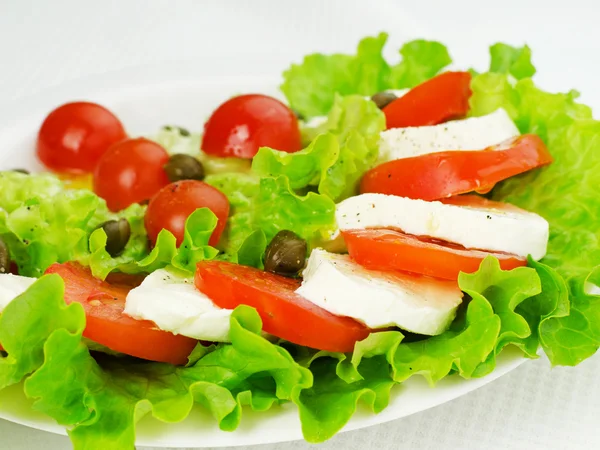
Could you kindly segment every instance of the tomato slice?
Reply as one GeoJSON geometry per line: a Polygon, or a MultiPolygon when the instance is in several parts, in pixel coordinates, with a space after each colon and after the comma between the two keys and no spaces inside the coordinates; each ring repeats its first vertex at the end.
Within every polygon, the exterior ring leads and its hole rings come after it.
{"type": "Polygon", "coordinates": [[[46,273],[56,273],[63,278],[65,285],[65,300],[67,304],[77,302],[83,306],[86,316],[86,327],[83,333],[84,336],[115,351],[147,360],[181,365],[187,363],[187,358],[197,343],[194,339],[161,330],[152,322],[136,320],[123,314],[127,293],[141,282],[140,278],[123,275],[118,275],[110,279],[111,283],[96,279],[89,270],[75,263],[54,264],[47,269],[46,273]]]}
{"type": "Polygon", "coordinates": [[[471,76],[469,72],[445,72],[415,87],[404,95],[393,101],[383,109],[386,119],[386,129],[418,126],[435,125],[453,119],[464,117],[469,109],[470,88],[471,76]]]}
{"type": "Polygon", "coordinates": [[[342,231],[350,255],[356,262],[368,268],[389,271],[403,271],[456,281],[460,272],[471,273],[477,271],[484,258],[490,254],[498,258],[502,270],[508,270],[526,265],[527,261],[519,257],[512,255],[467,249],[462,246],[434,239],[406,234],[398,231],[387,229],[359,229],[342,231]]]}
{"type": "Polygon", "coordinates": [[[382,164],[367,172],[361,182],[360,191],[401,196],[413,199],[434,200],[474,191],[483,193],[490,190],[496,183],[513,176],[552,163],[552,157],[544,143],[537,135],[528,134],[510,139],[502,143],[480,151],[451,151],[432,153],[416,157],[399,159],[382,164]]]}
{"type": "Polygon", "coordinates": [[[299,281],[245,266],[220,261],[207,261],[198,263],[195,279],[196,287],[212,299],[219,307],[231,309],[243,304],[253,307],[257,310],[263,322],[263,329],[269,333],[293,343],[322,350],[337,352],[351,352],[356,342],[369,336],[369,331],[365,326],[350,318],[333,315],[294,292],[300,285],[299,281]]]}

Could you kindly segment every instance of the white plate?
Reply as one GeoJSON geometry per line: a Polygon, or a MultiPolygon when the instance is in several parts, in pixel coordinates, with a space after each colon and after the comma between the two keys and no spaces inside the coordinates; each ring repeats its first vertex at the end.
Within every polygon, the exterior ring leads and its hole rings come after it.
{"type": "MultiPolygon", "coordinates": [[[[210,67],[199,67],[191,65],[143,68],[100,76],[69,85],[21,102],[13,108],[3,108],[12,115],[0,115],[0,168],[39,168],[34,155],[35,134],[46,114],[54,107],[67,101],[82,99],[96,101],[108,107],[118,115],[132,135],[155,131],[163,124],[175,124],[198,130],[212,110],[227,97],[242,92],[258,92],[281,96],[277,90],[279,78],[263,74],[268,65],[234,58],[212,61],[210,67]],[[223,73],[235,74],[240,66],[244,68],[244,75],[222,77],[223,73]]],[[[300,425],[295,405],[287,404],[264,413],[245,412],[239,429],[232,433],[221,432],[207,413],[196,408],[188,419],[178,424],[163,424],[150,417],[143,419],[137,427],[137,445],[160,447],[213,447],[272,443],[302,439],[300,425]]],[[[435,389],[431,389],[421,377],[415,377],[394,389],[390,406],[377,416],[361,408],[343,431],[358,429],[404,417],[441,404],[470,392],[513,370],[526,360],[517,351],[507,351],[499,358],[497,370],[483,379],[465,380],[453,376],[441,381],[435,389]]],[[[0,417],[26,426],[59,434],[65,434],[65,430],[47,417],[31,409],[31,401],[24,397],[21,386],[17,385],[0,392],[0,417]]],[[[269,74],[280,73],[279,68],[270,67],[269,74]]]]}

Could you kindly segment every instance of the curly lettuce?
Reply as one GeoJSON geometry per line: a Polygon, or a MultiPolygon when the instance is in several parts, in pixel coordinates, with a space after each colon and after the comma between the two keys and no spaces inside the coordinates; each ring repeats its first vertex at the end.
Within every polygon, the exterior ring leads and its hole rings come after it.
{"type": "Polygon", "coordinates": [[[387,39],[387,33],[381,33],[375,37],[367,37],[360,41],[355,55],[338,54],[326,55],[317,53],[306,56],[301,64],[294,64],[283,73],[284,81],[281,88],[291,107],[306,117],[325,115],[332,108],[336,94],[344,96],[353,94],[372,95],[383,90],[409,88],[421,83],[435,75],[450,63],[451,59],[445,46],[436,41],[417,40],[406,43],[400,50],[402,61],[396,65],[391,65],[382,57],[382,51],[387,39]]]}
{"type": "Polygon", "coordinates": [[[359,96],[354,95],[345,97],[337,96],[326,122],[318,127],[320,134],[303,150],[293,153],[288,153],[265,147],[261,148],[253,160],[252,170],[260,176],[269,177],[284,175],[288,178],[293,189],[301,189],[309,187],[317,187],[318,192],[337,202],[357,193],[357,184],[366,170],[370,169],[377,159],[378,149],[379,133],[385,129],[385,116],[374,103],[359,96]]]}
{"type": "Polygon", "coordinates": [[[27,175],[15,172],[0,172],[0,236],[6,241],[11,253],[11,257],[17,264],[21,275],[37,277],[41,276],[47,267],[56,262],[77,261],[87,265],[91,254],[88,241],[91,233],[105,221],[126,218],[131,226],[131,237],[119,259],[129,261],[137,261],[147,253],[147,239],[143,224],[144,206],[134,205],[118,213],[113,213],[108,210],[105,202],[91,191],[67,189],[59,179],[49,174],[27,175]]]}

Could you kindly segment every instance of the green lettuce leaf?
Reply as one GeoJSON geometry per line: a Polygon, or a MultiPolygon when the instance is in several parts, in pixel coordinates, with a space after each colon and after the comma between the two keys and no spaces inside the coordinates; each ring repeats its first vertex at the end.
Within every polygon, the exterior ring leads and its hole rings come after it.
{"type": "Polygon", "coordinates": [[[532,77],[536,71],[531,61],[531,49],[526,45],[519,48],[502,43],[497,43],[490,47],[491,62],[489,71],[495,73],[500,73],[509,74],[518,79],[532,77]]]}
{"type": "Polygon", "coordinates": [[[62,329],[68,334],[80,335],[85,325],[85,316],[82,307],[78,304],[66,306],[63,297],[64,285],[62,279],[58,275],[52,274],[39,279],[25,292],[7,306],[0,317],[0,342],[9,355],[0,358],[0,390],[6,387],[19,382],[26,376],[39,369],[44,361],[44,348],[46,341],[56,329],[62,329]]]}
{"type": "Polygon", "coordinates": [[[336,96],[334,105],[329,114],[326,122],[318,127],[325,134],[320,134],[303,150],[293,153],[288,153],[265,147],[261,148],[253,160],[252,171],[263,177],[273,177],[284,175],[288,178],[293,189],[300,189],[315,185],[319,192],[335,201],[339,201],[357,193],[357,185],[364,172],[374,164],[378,155],[378,147],[379,133],[385,129],[385,117],[374,103],[358,95],[344,97],[336,96]]]}
{"type": "Polygon", "coordinates": [[[147,239],[143,224],[143,216],[145,208],[139,205],[134,205],[118,213],[113,213],[108,210],[104,201],[89,190],[76,190],[66,189],[60,180],[49,174],[29,175],[13,172],[0,172],[0,234],[9,247],[12,259],[16,262],[22,275],[37,277],[41,276],[47,267],[55,262],[78,261],[87,266],[90,255],[88,240],[92,232],[105,221],[126,218],[130,223],[132,235],[125,249],[119,258],[123,261],[135,261],[143,257],[147,252],[147,239]]]}
{"type": "Polygon", "coordinates": [[[219,251],[208,244],[209,239],[217,223],[217,218],[209,208],[200,208],[195,211],[186,219],[184,231],[184,239],[181,245],[177,247],[176,239],[170,231],[163,229],[159,234],[155,245],[151,252],[142,258],[134,260],[120,256],[112,258],[105,249],[107,237],[103,229],[97,229],[90,235],[89,245],[91,253],[88,261],[93,275],[103,280],[111,271],[118,271],[132,274],[152,272],[170,265],[180,270],[193,273],[198,262],[215,258],[219,251]]]}
{"type": "Polygon", "coordinates": [[[186,418],[195,402],[206,407],[224,430],[232,430],[240,423],[243,405],[249,405],[256,410],[265,410],[283,401],[297,397],[301,390],[312,384],[312,373],[297,364],[285,349],[260,337],[261,322],[256,312],[247,306],[234,310],[231,321],[231,344],[222,344],[206,349],[192,365],[184,367],[100,355],[93,358],[80,336],[86,321],[80,304],[65,306],[63,298],[63,281],[56,275],[46,275],[8,306],[0,318],[0,338],[9,355],[0,359],[0,388],[16,383],[29,374],[24,386],[26,395],[35,400],[34,408],[47,414],[68,428],[75,449],[114,449],[133,448],[135,440],[135,423],[148,412],[163,422],[177,422],[186,418]]]}
{"type": "Polygon", "coordinates": [[[336,54],[326,55],[317,53],[306,56],[301,64],[294,64],[283,73],[284,81],[281,88],[292,108],[306,117],[326,115],[333,105],[336,93],[343,96],[352,94],[369,95],[389,89],[411,88],[434,75],[451,62],[450,57],[445,46],[437,42],[418,40],[407,43],[400,50],[403,60],[395,66],[390,66],[382,56],[382,50],[387,40],[387,34],[382,33],[375,37],[367,37],[360,41],[355,55],[336,54]]]}
{"type": "Polygon", "coordinates": [[[597,296],[585,294],[585,281],[595,277],[600,256],[600,205],[596,191],[595,174],[600,174],[600,122],[593,120],[590,108],[576,102],[577,92],[553,94],[541,90],[528,78],[513,82],[506,74],[486,73],[475,78],[472,84],[471,115],[481,115],[503,106],[509,113],[522,133],[536,133],[544,140],[554,159],[550,166],[509,179],[497,186],[491,194],[494,199],[508,202],[539,214],[550,222],[550,236],[547,255],[542,262],[550,268],[537,270],[546,286],[559,286],[560,293],[541,295],[555,295],[554,301],[562,312],[555,317],[545,319],[540,325],[540,341],[553,364],[574,365],[595,353],[600,346],[600,303],[597,296]],[[568,290],[568,301],[564,299],[565,285],[568,290]]]}
{"type": "Polygon", "coordinates": [[[311,192],[305,195],[299,195],[294,192],[287,177],[283,175],[276,177],[266,177],[250,176],[243,174],[224,174],[218,177],[213,177],[207,181],[220,188],[228,197],[233,207],[220,246],[225,252],[223,258],[233,261],[239,260],[238,252],[244,247],[245,257],[257,262],[263,256],[256,253],[262,248],[263,236],[254,234],[260,231],[263,235],[267,243],[281,230],[291,230],[309,242],[315,242],[326,238],[335,227],[335,204],[329,197],[311,192]],[[248,239],[259,240],[246,243],[248,239]],[[255,254],[248,254],[251,250],[255,254]]]}
{"type": "Polygon", "coordinates": [[[446,47],[442,44],[438,42],[419,39],[405,43],[400,50],[402,58],[401,62],[391,68],[391,72],[388,89],[411,88],[433,77],[452,62],[451,58],[446,47]]]}

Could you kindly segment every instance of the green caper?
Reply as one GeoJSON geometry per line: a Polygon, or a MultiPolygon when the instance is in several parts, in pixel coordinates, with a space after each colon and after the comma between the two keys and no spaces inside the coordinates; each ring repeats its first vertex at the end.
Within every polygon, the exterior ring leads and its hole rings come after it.
{"type": "Polygon", "coordinates": [[[11,262],[10,253],[8,247],[4,241],[4,240],[0,238],[0,273],[8,273],[10,270],[11,262]]]}
{"type": "Polygon", "coordinates": [[[169,158],[169,160],[164,167],[166,173],[170,181],[173,182],[184,180],[196,180],[200,181],[204,179],[204,168],[201,162],[189,155],[183,154],[175,154],[169,158]]]}
{"type": "Polygon", "coordinates": [[[379,109],[383,109],[386,106],[393,101],[398,98],[395,94],[387,91],[383,91],[372,95],[371,99],[377,106],[379,109]]]}
{"type": "Polygon", "coordinates": [[[304,268],[307,249],[307,242],[292,231],[282,230],[274,237],[267,247],[265,255],[264,265],[266,271],[289,277],[297,276],[300,271],[304,268]]]}
{"type": "Polygon", "coordinates": [[[113,257],[118,256],[124,249],[129,240],[131,232],[130,224],[126,219],[122,218],[118,220],[110,220],[105,222],[98,227],[103,229],[107,235],[106,250],[113,257]]]}
{"type": "Polygon", "coordinates": [[[162,128],[167,131],[178,131],[181,136],[185,137],[189,137],[191,134],[188,130],[182,127],[169,125],[166,125],[162,127],[162,128]]]}

